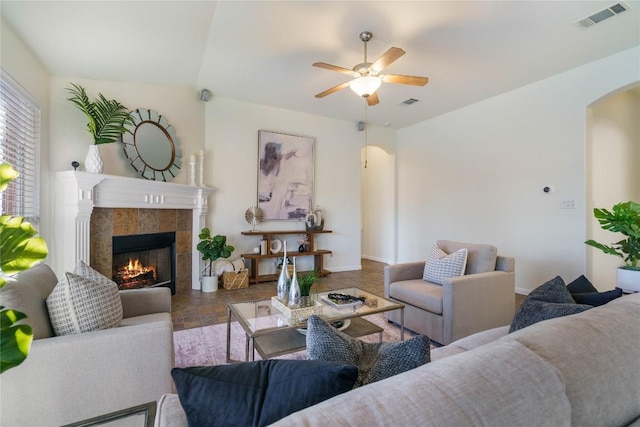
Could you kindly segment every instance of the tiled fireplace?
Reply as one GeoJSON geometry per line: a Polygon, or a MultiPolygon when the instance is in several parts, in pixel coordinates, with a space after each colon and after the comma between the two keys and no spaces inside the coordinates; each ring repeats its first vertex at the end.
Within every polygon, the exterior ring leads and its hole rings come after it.
{"type": "MultiPolygon", "coordinates": [[[[135,178],[102,175],[70,171],[58,173],[56,179],[56,222],[55,249],[50,248],[56,273],[60,277],[67,271],[72,271],[79,258],[109,278],[114,276],[114,241],[116,241],[116,253],[120,252],[117,240],[136,240],[154,235],[173,235],[176,241],[169,262],[174,262],[174,271],[168,275],[176,277],[173,285],[177,293],[200,288],[200,260],[196,248],[199,229],[204,227],[208,204],[208,196],[215,190],[208,188],[166,183],[135,178]]],[[[151,255],[143,255],[148,263],[164,258],[153,251],[151,255]]],[[[155,266],[164,277],[158,281],[166,283],[166,266],[155,266]]]]}

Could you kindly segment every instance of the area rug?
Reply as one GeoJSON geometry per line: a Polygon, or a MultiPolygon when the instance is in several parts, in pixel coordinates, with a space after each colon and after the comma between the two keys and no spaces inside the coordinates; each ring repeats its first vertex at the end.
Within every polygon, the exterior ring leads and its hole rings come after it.
{"type": "MultiPolygon", "coordinates": [[[[175,357],[175,363],[177,367],[196,366],[206,366],[226,364],[226,345],[227,323],[183,330],[174,332],[175,357]]],[[[363,318],[383,328],[383,341],[400,341],[400,327],[392,323],[388,323],[384,314],[373,314],[363,318]]],[[[235,360],[244,360],[245,350],[245,335],[241,327],[236,321],[231,324],[231,358],[235,360]]],[[[278,357],[284,359],[306,359],[306,350],[278,357]]],[[[378,333],[360,338],[365,342],[378,342],[379,338],[378,333]]],[[[405,340],[416,335],[405,329],[405,340]]],[[[255,359],[259,361],[260,357],[256,352],[255,359]]]]}

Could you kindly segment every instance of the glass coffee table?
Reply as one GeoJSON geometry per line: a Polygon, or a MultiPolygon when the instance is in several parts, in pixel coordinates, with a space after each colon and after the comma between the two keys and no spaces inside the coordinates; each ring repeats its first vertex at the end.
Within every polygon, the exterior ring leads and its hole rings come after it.
{"type": "MultiPolygon", "coordinates": [[[[298,330],[306,327],[306,320],[293,319],[278,308],[278,303],[274,304],[271,299],[264,300],[235,303],[228,303],[227,308],[227,337],[226,358],[228,363],[241,361],[231,359],[231,328],[232,320],[237,320],[245,334],[245,361],[254,360],[256,350],[263,360],[306,349],[306,336],[298,330]]],[[[404,340],[404,305],[387,299],[355,287],[351,287],[313,294],[311,298],[315,307],[321,306],[319,316],[328,322],[343,321],[344,333],[355,338],[372,334],[379,333],[382,341],[382,328],[362,318],[364,316],[394,310],[400,310],[401,316],[401,339],[404,340]],[[364,298],[364,303],[337,305],[328,299],[329,293],[336,293],[360,298],[364,298]]]]}

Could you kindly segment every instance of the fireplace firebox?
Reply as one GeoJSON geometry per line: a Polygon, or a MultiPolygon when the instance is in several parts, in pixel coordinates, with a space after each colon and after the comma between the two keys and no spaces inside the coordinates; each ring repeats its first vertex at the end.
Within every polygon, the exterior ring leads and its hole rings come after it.
{"type": "Polygon", "coordinates": [[[131,289],[161,286],[170,288],[173,296],[176,289],[176,245],[175,232],[120,236],[113,236],[112,240],[113,246],[112,279],[118,284],[119,289],[131,289]]]}

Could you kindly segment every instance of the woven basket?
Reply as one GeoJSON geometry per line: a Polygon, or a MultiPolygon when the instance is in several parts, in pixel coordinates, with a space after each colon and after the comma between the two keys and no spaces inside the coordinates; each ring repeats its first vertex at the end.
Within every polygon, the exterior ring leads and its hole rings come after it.
{"type": "Polygon", "coordinates": [[[244,269],[236,272],[224,272],[222,276],[223,282],[223,288],[229,290],[239,289],[248,287],[248,269],[244,269]]]}

